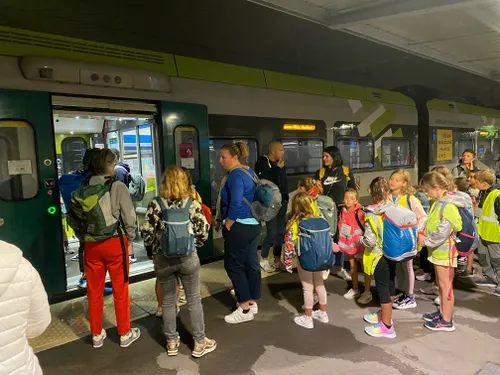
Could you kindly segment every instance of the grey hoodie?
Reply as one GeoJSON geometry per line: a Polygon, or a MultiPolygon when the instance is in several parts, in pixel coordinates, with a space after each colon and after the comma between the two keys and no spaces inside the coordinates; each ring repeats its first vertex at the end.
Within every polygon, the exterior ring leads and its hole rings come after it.
{"type": "MultiPolygon", "coordinates": [[[[436,248],[443,244],[449,237],[455,231],[451,222],[444,218],[439,224],[435,231],[429,233],[426,229],[426,236],[424,242],[424,246],[431,248],[436,248]]],[[[458,207],[465,207],[467,206],[465,197],[454,193],[448,193],[443,197],[436,202],[434,204],[431,208],[431,211],[437,210],[441,210],[441,205],[446,204],[452,204],[458,207]]]]}

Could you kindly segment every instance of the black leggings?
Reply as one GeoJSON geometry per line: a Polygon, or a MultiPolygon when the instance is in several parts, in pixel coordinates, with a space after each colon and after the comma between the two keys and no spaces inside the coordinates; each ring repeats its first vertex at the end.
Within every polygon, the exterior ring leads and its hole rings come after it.
{"type": "Polygon", "coordinates": [[[391,260],[383,256],[378,262],[374,272],[374,276],[376,284],[376,288],[381,304],[386,304],[392,302],[391,297],[395,296],[395,290],[396,266],[397,262],[391,260]]]}

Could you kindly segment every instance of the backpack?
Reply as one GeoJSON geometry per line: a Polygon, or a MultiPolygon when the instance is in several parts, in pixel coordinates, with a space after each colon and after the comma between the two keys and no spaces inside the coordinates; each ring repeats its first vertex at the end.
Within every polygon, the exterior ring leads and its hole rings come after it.
{"type": "Polygon", "coordinates": [[[330,234],[330,227],[327,221],[320,217],[315,218],[311,218],[301,221],[298,225],[299,236],[297,252],[299,262],[302,268],[307,271],[314,272],[330,269],[334,263],[334,253],[332,247],[332,240],[330,234]]]}
{"type": "Polygon", "coordinates": [[[192,201],[191,197],[185,200],[183,207],[170,209],[166,207],[161,197],[156,197],[155,199],[159,205],[162,211],[162,223],[163,229],[161,246],[163,255],[168,258],[182,257],[191,255],[195,250],[195,239],[194,234],[190,220],[190,208],[192,201]]]}
{"type": "Polygon", "coordinates": [[[401,261],[410,259],[416,256],[417,252],[417,217],[415,213],[409,209],[396,204],[386,210],[382,216],[383,220],[383,243],[382,250],[384,255],[389,259],[396,261],[401,261]]]}
{"type": "MultiPolygon", "coordinates": [[[[346,182],[350,181],[350,176],[349,178],[350,171],[348,166],[342,165],[343,172],[346,177],[346,182]]],[[[326,173],[326,168],[322,167],[319,171],[319,179],[322,180],[326,173]]]]}
{"type": "Polygon", "coordinates": [[[315,201],[320,212],[321,213],[321,217],[325,219],[328,223],[330,227],[330,234],[332,237],[337,233],[338,217],[337,208],[335,202],[328,196],[323,195],[319,195],[315,201]]]}
{"type": "MultiPolygon", "coordinates": [[[[472,214],[469,210],[464,207],[457,207],[462,221],[462,230],[456,233],[456,246],[459,256],[467,256],[475,250],[478,246],[479,238],[477,227],[472,214]]],[[[440,217],[442,221],[443,215],[446,203],[441,205],[440,212],[440,217]]]]}
{"type": "Polygon", "coordinates": [[[77,171],[75,173],[62,175],[59,179],[59,190],[65,206],[68,211],[71,203],[71,194],[85,181],[86,177],[85,175],[77,171]]]}
{"type": "Polygon", "coordinates": [[[81,241],[96,242],[105,240],[114,236],[119,227],[119,221],[111,215],[111,210],[107,207],[102,206],[110,204],[109,197],[110,191],[115,179],[108,179],[104,184],[90,185],[89,180],[85,180],[71,195],[71,201],[69,207],[68,224],[74,231],[77,238],[81,241]]]}
{"type": "Polygon", "coordinates": [[[271,181],[263,179],[259,179],[256,175],[252,175],[246,168],[240,168],[257,186],[255,193],[253,202],[251,204],[244,196],[243,199],[246,204],[250,206],[254,218],[262,222],[268,222],[277,216],[282,206],[282,197],[279,188],[271,181]]]}
{"type": "Polygon", "coordinates": [[[143,200],[146,192],[146,182],[144,178],[139,174],[129,174],[129,191],[132,201],[138,202],[143,200]]]}

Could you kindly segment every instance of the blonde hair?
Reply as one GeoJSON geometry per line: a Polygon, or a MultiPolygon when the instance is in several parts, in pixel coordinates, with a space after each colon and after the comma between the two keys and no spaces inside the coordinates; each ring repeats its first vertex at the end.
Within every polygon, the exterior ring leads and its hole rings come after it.
{"type": "Polygon", "coordinates": [[[184,170],[177,166],[173,165],[168,168],[163,174],[161,183],[160,192],[161,197],[168,200],[179,200],[184,199],[190,197],[191,193],[191,188],[188,176],[184,170]]]}
{"type": "Polygon", "coordinates": [[[249,156],[249,152],[247,144],[243,142],[238,142],[236,143],[228,144],[224,144],[221,148],[221,150],[227,150],[230,154],[233,157],[237,157],[238,161],[242,164],[246,164],[247,160],[249,156]]]}
{"type": "Polygon", "coordinates": [[[456,187],[454,179],[450,171],[447,167],[439,165],[431,169],[432,172],[436,172],[440,174],[445,177],[448,181],[450,190],[454,190],[456,187]]]}
{"type": "Polygon", "coordinates": [[[435,171],[431,171],[424,174],[421,180],[420,184],[425,188],[440,188],[449,191],[454,188],[450,185],[450,181],[443,175],[435,171]]]}
{"type": "Polygon", "coordinates": [[[401,192],[402,195],[409,194],[411,194],[413,190],[411,179],[411,175],[410,174],[406,169],[400,168],[392,173],[390,177],[391,177],[397,174],[401,176],[406,183],[406,187],[403,188],[401,192]]]}
{"type": "Polygon", "coordinates": [[[292,201],[291,213],[288,228],[295,222],[299,222],[304,219],[309,218],[315,217],[312,205],[314,204],[312,199],[307,193],[303,192],[298,192],[294,197],[292,201]]]}
{"type": "Polygon", "coordinates": [[[483,182],[489,184],[487,185],[492,185],[495,181],[496,177],[495,172],[491,169],[484,169],[486,170],[481,170],[475,173],[475,180],[478,182],[483,182]]]}
{"type": "Polygon", "coordinates": [[[344,197],[347,193],[351,193],[355,195],[357,201],[358,200],[359,202],[359,196],[358,191],[352,188],[348,188],[348,190],[347,188],[344,194],[344,197]]]}
{"type": "Polygon", "coordinates": [[[298,185],[299,188],[303,188],[306,192],[310,190],[315,187],[319,189],[319,194],[323,194],[323,187],[320,180],[315,180],[315,179],[309,176],[310,177],[305,177],[300,179],[298,185]]]}

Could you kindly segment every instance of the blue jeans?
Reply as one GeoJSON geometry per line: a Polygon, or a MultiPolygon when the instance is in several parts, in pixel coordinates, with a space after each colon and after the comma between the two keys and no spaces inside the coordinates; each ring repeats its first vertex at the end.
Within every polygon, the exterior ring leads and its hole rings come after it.
{"type": "Polygon", "coordinates": [[[344,253],[340,251],[338,253],[334,253],[334,266],[338,266],[342,268],[344,267],[344,253]]]}
{"type": "Polygon", "coordinates": [[[276,257],[281,257],[282,247],[284,240],[285,224],[286,218],[287,204],[285,201],[280,211],[276,217],[270,221],[266,223],[266,236],[263,242],[261,251],[261,255],[262,259],[267,259],[269,254],[270,248],[273,247],[273,255],[276,257]]]}
{"type": "Polygon", "coordinates": [[[235,292],[236,298],[239,303],[246,302],[250,300],[258,300],[261,296],[261,270],[257,250],[258,242],[261,231],[261,225],[248,225],[235,222],[232,226],[230,232],[223,226],[224,248],[224,266],[227,273],[232,282],[235,292]]]}

